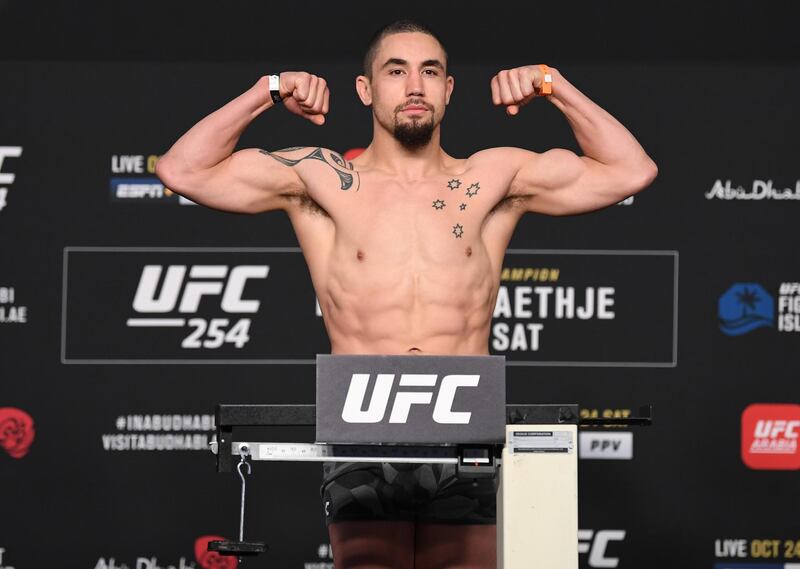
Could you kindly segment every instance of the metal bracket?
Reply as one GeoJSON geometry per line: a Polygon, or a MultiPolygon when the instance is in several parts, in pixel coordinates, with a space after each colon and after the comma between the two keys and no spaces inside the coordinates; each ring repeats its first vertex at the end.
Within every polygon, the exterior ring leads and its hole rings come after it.
{"type": "Polygon", "coordinates": [[[497,450],[496,445],[471,445],[467,446],[465,445],[458,448],[457,476],[460,478],[492,478],[496,476],[498,463],[496,454],[497,450]]]}

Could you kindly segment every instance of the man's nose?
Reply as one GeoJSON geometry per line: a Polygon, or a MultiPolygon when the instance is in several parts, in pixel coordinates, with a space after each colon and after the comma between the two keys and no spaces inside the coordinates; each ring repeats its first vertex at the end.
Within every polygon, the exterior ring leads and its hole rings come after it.
{"type": "Polygon", "coordinates": [[[424,92],[422,79],[419,75],[411,72],[408,76],[406,88],[407,96],[424,96],[424,92]]]}

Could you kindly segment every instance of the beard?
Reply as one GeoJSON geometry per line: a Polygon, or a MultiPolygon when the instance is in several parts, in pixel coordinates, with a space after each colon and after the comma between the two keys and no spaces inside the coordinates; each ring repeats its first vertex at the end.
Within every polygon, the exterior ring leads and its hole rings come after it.
{"type": "Polygon", "coordinates": [[[402,146],[408,150],[417,150],[427,145],[430,141],[435,127],[434,122],[434,110],[432,106],[427,105],[430,111],[430,117],[427,121],[419,117],[413,117],[401,122],[399,119],[399,114],[402,110],[402,106],[395,110],[394,127],[392,133],[394,137],[402,146]]]}

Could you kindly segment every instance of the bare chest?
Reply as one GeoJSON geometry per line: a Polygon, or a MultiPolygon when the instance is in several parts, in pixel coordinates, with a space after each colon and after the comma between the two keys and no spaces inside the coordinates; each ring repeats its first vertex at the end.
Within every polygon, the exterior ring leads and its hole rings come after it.
{"type": "Polygon", "coordinates": [[[413,253],[434,261],[442,261],[444,257],[460,253],[470,247],[474,248],[481,237],[481,228],[486,218],[502,198],[505,192],[500,183],[478,172],[468,172],[459,176],[441,176],[414,183],[402,182],[383,176],[361,174],[356,191],[343,192],[334,197],[327,194],[319,196],[320,202],[331,217],[337,229],[337,238],[346,244],[359,245],[394,256],[413,253]]]}

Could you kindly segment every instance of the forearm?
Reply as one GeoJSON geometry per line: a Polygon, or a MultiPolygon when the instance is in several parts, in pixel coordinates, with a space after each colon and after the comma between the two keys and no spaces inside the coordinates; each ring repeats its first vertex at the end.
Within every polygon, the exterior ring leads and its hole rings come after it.
{"type": "Polygon", "coordinates": [[[175,175],[200,171],[211,168],[231,156],[241,135],[247,126],[259,115],[274,104],[269,96],[268,79],[264,75],[252,87],[239,96],[201,120],[182,136],[159,161],[159,168],[175,175]]]}
{"type": "Polygon", "coordinates": [[[568,81],[555,69],[551,68],[553,79],[552,95],[547,98],[562,111],[573,130],[578,143],[586,156],[606,165],[636,168],[654,165],[640,144],[628,130],[610,114],[588,98],[568,81]]]}

